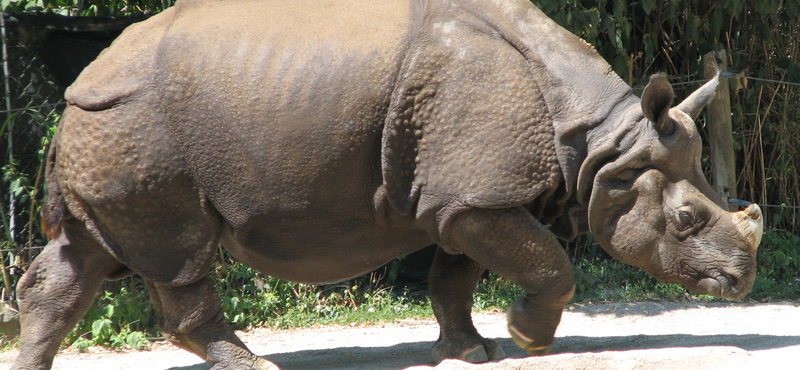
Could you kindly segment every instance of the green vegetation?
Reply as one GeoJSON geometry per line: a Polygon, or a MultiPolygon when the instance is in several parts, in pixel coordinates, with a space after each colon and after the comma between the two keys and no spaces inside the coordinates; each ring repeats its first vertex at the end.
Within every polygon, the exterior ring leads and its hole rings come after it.
{"type": "Polygon", "coordinates": [[[266,326],[278,328],[301,327],[319,324],[327,324],[353,322],[372,322],[419,316],[431,315],[430,305],[423,292],[412,292],[407,289],[396,288],[388,283],[383,274],[374,273],[345,283],[319,286],[296,283],[265,276],[239,263],[234,263],[225,268],[220,266],[215,272],[218,291],[222,298],[224,310],[227,318],[237,330],[255,326],[266,326]]]}
{"type": "Polygon", "coordinates": [[[161,11],[173,5],[176,0],[22,0],[16,1],[2,0],[2,5],[7,13],[50,13],[73,16],[118,16],[139,14],[156,13],[161,11]]]}
{"type": "Polygon", "coordinates": [[[773,229],[766,229],[758,254],[758,276],[749,297],[756,300],[775,300],[798,299],[800,295],[800,236],[785,231],[773,229]]]}
{"type": "Polygon", "coordinates": [[[160,335],[157,329],[155,319],[155,312],[143,286],[135,287],[136,283],[142,284],[140,280],[130,280],[134,288],[130,290],[124,286],[117,294],[106,292],[96,299],[91,309],[65,340],[83,352],[92,345],[101,345],[113,348],[127,348],[142,349],[146,347],[151,339],[160,335]]]}

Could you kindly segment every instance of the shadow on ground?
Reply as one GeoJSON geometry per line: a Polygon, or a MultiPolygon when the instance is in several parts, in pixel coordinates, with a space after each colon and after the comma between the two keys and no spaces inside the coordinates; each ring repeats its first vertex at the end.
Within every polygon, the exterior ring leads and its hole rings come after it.
{"type": "Polygon", "coordinates": [[[787,336],[748,334],[736,335],[727,334],[723,335],[701,335],[679,334],[668,334],[666,335],[642,335],[599,337],[569,336],[557,338],[552,349],[552,353],[575,353],[650,349],[703,347],[718,346],[732,346],[741,348],[747,351],[754,351],[781,348],[800,345],[800,336],[787,336]]]}
{"type": "MultiPolygon", "coordinates": [[[[591,353],[595,352],[674,348],[692,348],[718,346],[734,346],[749,351],[755,351],[800,345],[800,336],[750,335],[702,335],[672,334],[670,335],[643,335],[600,337],[570,336],[557,338],[554,344],[552,353],[591,353]]],[[[430,355],[433,341],[403,343],[387,347],[343,347],[339,348],[278,353],[262,356],[277,364],[282,370],[299,370],[324,368],[333,370],[346,369],[375,369],[398,370],[413,366],[424,365],[432,366],[430,355]]],[[[508,356],[514,358],[526,357],[526,353],[518,347],[509,338],[494,338],[506,351],[508,356]]],[[[209,366],[205,364],[198,364],[190,366],[169,368],[169,370],[209,370],[209,366]]]]}
{"type": "MultiPolygon", "coordinates": [[[[756,302],[741,303],[743,302],[717,301],[691,301],[689,302],[640,302],[630,303],[622,302],[616,303],[584,304],[576,303],[569,305],[567,311],[584,314],[591,317],[602,315],[612,315],[616,317],[620,317],[632,315],[655,316],[673,311],[692,309],[723,308],[724,307],[741,307],[743,308],[764,305],[756,302]]],[[[796,307],[800,306],[797,302],[782,302],[778,303],[770,303],[773,305],[781,305],[789,307],[796,307]]]]}

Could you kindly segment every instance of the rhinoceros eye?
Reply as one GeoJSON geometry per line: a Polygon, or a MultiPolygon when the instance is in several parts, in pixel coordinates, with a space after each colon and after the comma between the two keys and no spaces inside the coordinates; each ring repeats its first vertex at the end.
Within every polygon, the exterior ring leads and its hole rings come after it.
{"type": "Polygon", "coordinates": [[[694,225],[694,210],[692,206],[682,206],[677,211],[677,225],[678,229],[682,231],[687,229],[694,225]]]}
{"type": "Polygon", "coordinates": [[[690,225],[692,221],[692,217],[690,213],[685,211],[681,211],[679,214],[680,219],[681,223],[685,226],[689,226],[690,225]]]}

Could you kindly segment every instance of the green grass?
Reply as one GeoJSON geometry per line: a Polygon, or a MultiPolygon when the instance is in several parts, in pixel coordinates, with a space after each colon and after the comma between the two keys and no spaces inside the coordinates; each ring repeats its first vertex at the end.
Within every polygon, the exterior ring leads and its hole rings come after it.
{"type": "Polygon", "coordinates": [[[415,296],[412,292],[378,284],[378,277],[372,275],[347,283],[325,286],[306,285],[267,277],[265,287],[260,289],[246,285],[243,290],[226,288],[222,293],[223,308],[228,319],[236,329],[243,329],[262,326],[278,328],[306,327],[321,324],[344,324],[352,322],[379,322],[414,317],[427,317],[433,315],[426,296],[415,296]]]}
{"type": "Polygon", "coordinates": [[[589,302],[624,301],[681,300],[691,296],[686,290],[678,285],[660,283],[651,276],[640,269],[610,258],[595,258],[593,259],[582,259],[573,261],[576,284],[576,293],[573,301],[578,303],[589,302]]]}
{"type": "MultiPolygon", "coordinates": [[[[572,300],[573,303],[651,301],[676,301],[694,299],[716,299],[710,296],[698,295],[689,293],[679,285],[659,283],[653,278],[641,270],[612,259],[598,259],[594,261],[573,260],[573,271],[576,278],[576,293],[572,300]]],[[[504,309],[516,300],[524,296],[524,291],[514,283],[491,272],[479,285],[474,298],[475,302],[473,306],[474,310],[489,310],[504,309]]]]}

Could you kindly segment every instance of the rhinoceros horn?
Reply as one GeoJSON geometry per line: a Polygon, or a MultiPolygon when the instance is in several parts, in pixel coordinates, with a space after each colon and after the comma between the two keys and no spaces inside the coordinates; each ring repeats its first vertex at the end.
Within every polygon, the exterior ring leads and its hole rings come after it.
{"type": "Polygon", "coordinates": [[[715,98],[715,93],[719,80],[720,73],[718,70],[715,76],[701,87],[694,92],[681,103],[676,108],[690,116],[694,121],[696,119],[702,109],[715,98]]]}

